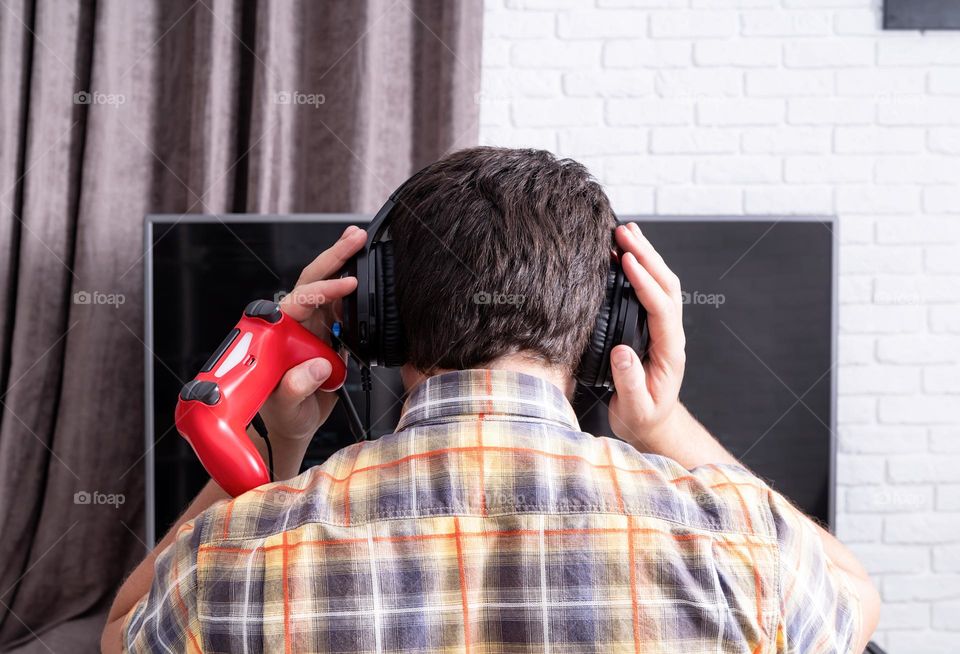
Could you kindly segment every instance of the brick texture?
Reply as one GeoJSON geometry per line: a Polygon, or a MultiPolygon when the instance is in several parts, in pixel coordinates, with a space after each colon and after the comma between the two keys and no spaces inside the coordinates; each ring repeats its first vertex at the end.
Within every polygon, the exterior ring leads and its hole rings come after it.
{"type": "Polygon", "coordinates": [[[838,215],[841,246],[838,433],[838,534],[853,546],[876,579],[885,600],[877,639],[896,653],[960,652],[960,236],[960,32],[883,32],[878,0],[487,0],[481,94],[481,142],[489,144],[547,148],[583,161],[605,183],[618,213],[746,214],[819,213],[838,215]]]}

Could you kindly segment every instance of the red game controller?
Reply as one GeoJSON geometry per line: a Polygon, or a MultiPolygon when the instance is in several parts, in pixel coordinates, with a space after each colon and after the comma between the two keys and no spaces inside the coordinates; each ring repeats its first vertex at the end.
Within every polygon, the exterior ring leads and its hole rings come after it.
{"type": "Polygon", "coordinates": [[[269,471],[246,433],[247,427],[287,370],[307,360],[320,357],[330,361],[332,374],[321,386],[321,390],[334,391],[342,385],[346,376],[346,365],[333,349],[293,319],[284,314],[277,303],[258,299],[247,306],[241,319],[201,369],[200,373],[181,389],[175,415],[175,422],[179,432],[190,444],[212,478],[233,497],[270,481],[269,471]]]}

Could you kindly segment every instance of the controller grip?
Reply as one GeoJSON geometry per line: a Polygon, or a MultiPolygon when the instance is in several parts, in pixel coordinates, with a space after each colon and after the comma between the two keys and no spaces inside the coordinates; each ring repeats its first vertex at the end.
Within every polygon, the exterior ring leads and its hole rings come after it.
{"type": "Polygon", "coordinates": [[[253,488],[269,483],[270,479],[268,470],[255,446],[243,430],[239,433],[206,405],[199,402],[185,402],[181,400],[177,404],[175,420],[178,430],[190,444],[195,453],[210,475],[228,494],[235,497],[253,488]],[[201,438],[191,438],[190,434],[202,434],[201,438]]]}

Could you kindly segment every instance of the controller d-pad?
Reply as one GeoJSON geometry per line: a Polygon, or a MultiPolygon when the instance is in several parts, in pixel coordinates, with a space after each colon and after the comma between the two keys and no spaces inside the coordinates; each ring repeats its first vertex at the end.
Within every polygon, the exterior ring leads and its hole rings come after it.
{"type": "Polygon", "coordinates": [[[279,304],[266,300],[255,300],[247,305],[244,312],[245,316],[262,319],[270,323],[276,323],[281,320],[282,315],[279,304]]]}
{"type": "Polygon", "coordinates": [[[217,404],[221,396],[219,387],[215,382],[207,381],[192,380],[184,385],[180,393],[180,398],[185,401],[196,400],[211,406],[217,404]]]}

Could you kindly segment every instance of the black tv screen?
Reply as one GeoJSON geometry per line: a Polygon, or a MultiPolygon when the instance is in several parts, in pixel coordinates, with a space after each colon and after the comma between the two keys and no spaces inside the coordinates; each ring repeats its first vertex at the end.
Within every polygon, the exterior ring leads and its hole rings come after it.
{"type": "MultiPolygon", "coordinates": [[[[687,334],[687,371],[681,397],[690,410],[740,459],[809,514],[829,525],[833,519],[835,270],[834,225],[832,218],[661,217],[627,217],[637,221],[683,282],[685,293],[684,323],[687,334]]],[[[370,216],[348,215],[250,216],[176,216],[147,216],[145,233],[146,261],[146,397],[147,533],[150,543],[165,532],[208,478],[188,444],[176,433],[173,416],[179,388],[196,374],[252,299],[277,298],[292,288],[302,267],[335,240],[348,224],[364,225],[370,216]]],[[[374,436],[392,431],[402,406],[402,387],[395,369],[375,369],[372,413],[374,436]]],[[[354,440],[339,407],[313,440],[304,466],[315,465],[354,440]]],[[[584,431],[609,436],[604,395],[578,388],[574,403],[584,431]]],[[[357,368],[352,364],[347,388],[362,405],[357,368]]]]}

